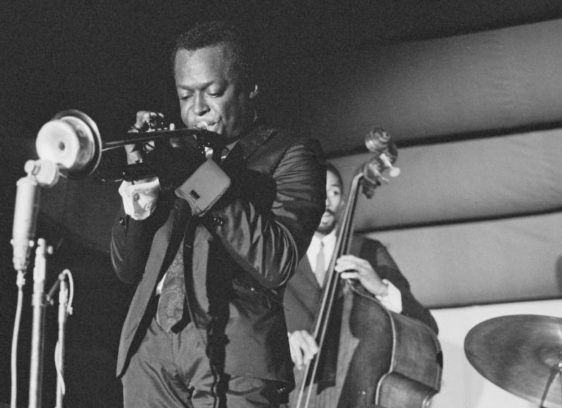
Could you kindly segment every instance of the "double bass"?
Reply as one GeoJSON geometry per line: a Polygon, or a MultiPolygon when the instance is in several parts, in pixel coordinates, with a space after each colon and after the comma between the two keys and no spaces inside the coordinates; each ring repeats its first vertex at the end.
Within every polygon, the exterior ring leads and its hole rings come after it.
{"type": "Polygon", "coordinates": [[[387,169],[394,178],[400,171],[392,165],[397,157],[396,147],[390,142],[390,135],[382,129],[376,127],[367,135],[366,146],[373,154],[352,179],[347,203],[340,221],[339,232],[334,253],[331,259],[319,309],[315,322],[313,334],[319,348],[317,355],[306,365],[290,406],[297,408],[324,408],[328,407],[349,408],[365,407],[374,408],[428,408],[432,397],[441,389],[442,355],[440,345],[436,335],[429,327],[417,320],[388,310],[357,282],[347,280],[344,287],[334,269],[336,261],[341,255],[350,253],[353,243],[353,218],[360,191],[368,198],[372,197],[376,188],[386,181],[383,174],[387,169]],[[320,389],[317,382],[328,333],[335,321],[342,321],[339,330],[339,349],[337,355],[337,370],[334,386],[320,389]],[[337,302],[340,306],[339,317],[332,320],[337,302]]]}

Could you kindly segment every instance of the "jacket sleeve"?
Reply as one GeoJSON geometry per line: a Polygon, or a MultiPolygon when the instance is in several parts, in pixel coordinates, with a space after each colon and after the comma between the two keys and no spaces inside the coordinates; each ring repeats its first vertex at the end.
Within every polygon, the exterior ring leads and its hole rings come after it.
{"type": "Polygon", "coordinates": [[[154,213],[145,220],[137,221],[126,215],[122,205],[112,227],[110,245],[110,254],[112,265],[119,279],[124,282],[130,284],[136,284],[141,278],[144,271],[146,262],[152,245],[153,237],[156,231],[165,221],[170,209],[169,199],[161,197],[154,213]]]}
{"type": "MultiPolygon", "coordinates": [[[[266,288],[276,288],[282,285],[290,278],[300,258],[304,254],[324,210],[325,200],[325,172],[320,145],[316,141],[309,139],[301,139],[287,145],[268,177],[271,183],[261,182],[247,178],[239,182],[245,185],[251,185],[254,190],[273,188],[272,198],[266,206],[252,199],[245,189],[228,199],[227,205],[220,205],[213,209],[207,218],[220,221],[213,224],[213,231],[233,259],[261,285],[266,288]]],[[[265,161],[269,157],[265,154],[265,161]]]]}
{"type": "Polygon", "coordinates": [[[431,314],[412,294],[409,282],[401,272],[398,266],[384,245],[377,241],[364,239],[359,256],[370,261],[377,274],[378,272],[382,279],[388,279],[395,286],[399,289],[402,296],[402,305],[403,307],[402,314],[419,320],[427,325],[436,333],[438,333],[438,327],[436,322],[431,314]]]}

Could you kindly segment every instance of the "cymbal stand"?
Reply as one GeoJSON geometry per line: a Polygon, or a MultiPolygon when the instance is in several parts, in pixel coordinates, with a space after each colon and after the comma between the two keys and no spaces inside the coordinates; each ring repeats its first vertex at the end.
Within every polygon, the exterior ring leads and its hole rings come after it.
{"type": "Polygon", "coordinates": [[[559,359],[556,364],[552,366],[550,375],[547,382],[544,392],[541,398],[539,408],[543,407],[549,392],[557,376],[560,381],[562,390],[562,350],[559,354],[559,359]]]}

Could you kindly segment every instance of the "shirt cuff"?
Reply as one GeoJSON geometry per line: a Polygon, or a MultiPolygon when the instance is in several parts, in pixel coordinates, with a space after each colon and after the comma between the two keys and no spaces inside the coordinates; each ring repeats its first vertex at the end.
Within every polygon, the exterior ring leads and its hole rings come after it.
{"type": "Polygon", "coordinates": [[[393,312],[397,313],[401,313],[403,309],[402,304],[402,298],[400,290],[394,285],[386,279],[382,279],[383,283],[385,283],[388,289],[388,294],[385,296],[375,296],[381,303],[384,307],[393,312]]]}
{"type": "Polygon", "coordinates": [[[134,184],[127,181],[122,182],[118,191],[122,198],[124,210],[126,214],[135,220],[143,220],[149,217],[154,212],[158,198],[160,189],[160,186],[158,178],[154,178],[143,182],[134,184]]]}

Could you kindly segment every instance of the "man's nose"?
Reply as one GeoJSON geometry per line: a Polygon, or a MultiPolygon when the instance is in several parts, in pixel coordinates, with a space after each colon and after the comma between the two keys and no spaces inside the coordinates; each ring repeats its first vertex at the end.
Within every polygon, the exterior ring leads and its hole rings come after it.
{"type": "Polygon", "coordinates": [[[195,94],[194,99],[194,105],[193,109],[195,114],[199,116],[200,116],[206,113],[209,109],[205,99],[204,96],[203,96],[199,94],[195,94]]]}

